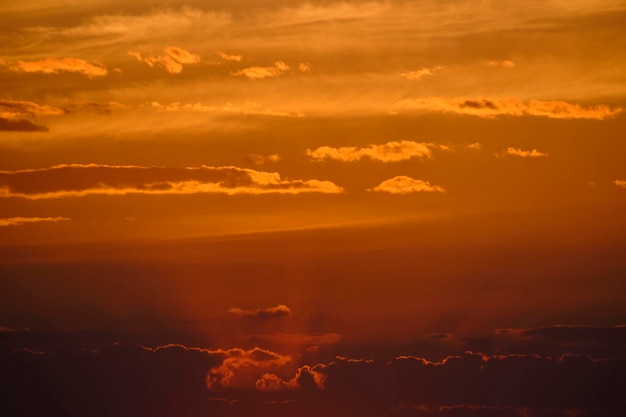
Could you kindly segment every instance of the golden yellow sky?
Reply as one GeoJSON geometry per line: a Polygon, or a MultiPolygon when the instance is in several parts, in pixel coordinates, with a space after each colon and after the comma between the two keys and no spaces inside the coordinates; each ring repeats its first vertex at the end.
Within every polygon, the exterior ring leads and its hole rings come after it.
{"type": "MultiPolygon", "coordinates": [[[[329,360],[409,355],[442,357],[468,349],[487,354],[521,353],[509,336],[544,326],[621,326],[626,320],[624,275],[626,260],[626,3],[613,0],[447,1],[311,1],[287,0],[181,1],[22,1],[0,3],[0,331],[106,332],[156,355],[158,345],[185,344],[224,361],[203,374],[223,376],[242,368],[224,387],[279,391],[301,386],[306,375],[317,388],[334,372],[329,360]]],[[[419,404],[406,401],[384,406],[395,415],[420,415],[419,404]]],[[[526,353],[570,353],[557,349],[532,352],[535,345],[523,344],[526,353]]],[[[430,408],[429,415],[448,415],[449,408],[430,408]]],[[[233,397],[215,395],[229,411],[233,397]]],[[[209,391],[220,385],[208,378],[209,391]]]]}

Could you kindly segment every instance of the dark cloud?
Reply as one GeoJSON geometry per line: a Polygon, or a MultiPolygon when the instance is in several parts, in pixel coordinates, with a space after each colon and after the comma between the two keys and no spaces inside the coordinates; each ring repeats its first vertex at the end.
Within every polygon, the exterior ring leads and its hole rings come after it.
{"type": "Polygon", "coordinates": [[[472,108],[477,109],[486,108],[494,110],[498,108],[494,102],[484,99],[482,100],[466,100],[460,104],[461,109],[462,108],[472,108]]]}
{"type": "Polygon", "coordinates": [[[28,120],[22,119],[15,120],[11,120],[0,118],[0,131],[9,131],[32,132],[46,132],[50,130],[46,126],[38,125],[28,120]]]}
{"type": "Polygon", "coordinates": [[[292,313],[290,308],[283,304],[273,307],[258,309],[253,311],[251,310],[246,310],[238,308],[230,308],[227,312],[237,315],[251,319],[258,320],[264,320],[280,318],[290,316],[292,313]]]}

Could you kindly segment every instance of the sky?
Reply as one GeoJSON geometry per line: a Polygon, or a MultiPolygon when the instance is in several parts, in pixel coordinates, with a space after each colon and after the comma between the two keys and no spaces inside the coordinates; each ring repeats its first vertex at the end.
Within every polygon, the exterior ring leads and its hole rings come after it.
{"type": "Polygon", "coordinates": [[[616,416],[626,411],[622,390],[626,379],[626,2],[611,0],[279,1],[257,0],[72,1],[26,0],[0,3],[0,295],[0,354],[3,408],[17,416],[262,416],[517,417],[616,416]]]}

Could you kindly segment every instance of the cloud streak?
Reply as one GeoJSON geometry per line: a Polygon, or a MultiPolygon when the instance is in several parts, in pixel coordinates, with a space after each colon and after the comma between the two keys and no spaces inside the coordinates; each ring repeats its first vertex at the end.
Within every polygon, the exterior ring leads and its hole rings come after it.
{"type": "Polygon", "coordinates": [[[420,143],[412,141],[392,141],[381,145],[370,145],[366,147],[337,147],[323,146],[313,150],[307,148],[307,155],[315,161],[334,160],[345,162],[354,162],[366,158],[376,161],[385,162],[396,162],[408,160],[415,158],[432,158],[432,153],[431,148],[436,146],[429,143],[420,143]]]}
{"type": "Polygon", "coordinates": [[[400,75],[405,78],[413,80],[418,80],[426,76],[433,76],[437,72],[443,70],[443,66],[436,66],[429,68],[423,68],[418,70],[401,73],[400,75]]]}
{"type": "Polygon", "coordinates": [[[368,190],[374,192],[384,192],[392,194],[406,194],[418,192],[434,192],[443,193],[446,191],[443,187],[436,185],[432,185],[430,182],[405,176],[397,176],[382,182],[378,185],[368,190]]]}
{"type": "Polygon", "coordinates": [[[282,304],[277,306],[273,307],[258,309],[253,311],[251,310],[246,310],[234,307],[229,309],[228,312],[236,315],[250,319],[257,320],[264,320],[277,319],[285,317],[290,316],[292,313],[291,309],[285,305],[282,304]]]}
{"type": "Polygon", "coordinates": [[[91,63],[79,58],[66,57],[64,58],[47,58],[43,60],[29,61],[19,61],[12,69],[20,72],[33,73],[56,74],[66,72],[81,74],[90,78],[106,76],[108,73],[107,69],[102,64],[96,63],[91,63]]]}
{"type": "Polygon", "coordinates": [[[179,47],[173,46],[169,46],[164,49],[165,55],[143,55],[139,52],[129,51],[128,54],[134,57],[139,61],[144,63],[153,68],[157,64],[161,66],[168,72],[172,74],[178,74],[183,71],[184,65],[200,63],[200,56],[179,47]]]}
{"type": "Polygon", "coordinates": [[[426,97],[400,100],[393,105],[393,112],[428,111],[469,115],[485,118],[493,118],[501,116],[535,116],[559,119],[581,119],[604,120],[617,116],[623,109],[619,107],[613,108],[606,105],[600,105],[585,107],[563,101],[545,101],[533,99],[525,103],[518,99],[489,99],[481,98],[471,99],[459,97],[455,98],[433,97],[426,97]]]}
{"type": "Polygon", "coordinates": [[[48,222],[55,222],[68,221],[72,219],[64,217],[13,217],[11,218],[0,218],[0,227],[5,226],[16,226],[33,223],[48,222]]]}
{"type": "Polygon", "coordinates": [[[204,166],[183,168],[163,167],[124,166],[89,164],[72,164],[40,169],[13,171],[0,171],[0,197],[9,198],[14,197],[34,200],[58,198],[81,197],[92,195],[123,195],[130,194],[173,195],[207,193],[214,193],[230,195],[243,194],[296,194],[313,192],[334,194],[341,193],[343,189],[331,182],[313,179],[309,180],[283,180],[277,172],[267,172],[231,166],[221,167],[204,166]]]}
{"type": "Polygon", "coordinates": [[[533,149],[529,151],[511,147],[507,147],[502,153],[496,155],[497,157],[514,156],[525,158],[530,158],[545,157],[549,154],[533,149]]]}

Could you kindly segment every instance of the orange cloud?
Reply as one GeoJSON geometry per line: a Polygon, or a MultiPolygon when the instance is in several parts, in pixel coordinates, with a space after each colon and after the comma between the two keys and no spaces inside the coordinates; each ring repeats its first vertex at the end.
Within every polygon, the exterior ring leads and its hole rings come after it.
{"type": "Polygon", "coordinates": [[[241,194],[267,194],[271,193],[294,194],[311,192],[328,193],[339,193],[344,190],[330,181],[310,180],[283,180],[278,173],[259,171],[231,166],[221,167],[210,167],[206,166],[182,168],[169,167],[116,166],[91,164],[58,165],[42,169],[11,171],[0,171],[0,198],[18,197],[33,200],[57,198],[80,197],[91,195],[122,195],[131,194],[172,195],[206,193],[217,193],[230,195],[241,194]]]}
{"type": "Polygon", "coordinates": [[[573,104],[563,101],[552,101],[530,100],[527,105],[518,99],[490,99],[479,98],[475,99],[434,97],[427,97],[423,98],[406,99],[396,102],[393,107],[394,112],[405,111],[426,111],[445,112],[470,115],[486,118],[492,118],[500,116],[540,116],[558,119],[588,119],[603,120],[613,117],[622,112],[622,108],[611,108],[605,105],[590,106],[585,108],[577,104],[573,104]]]}
{"type": "Polygon", "coordinates": [[[626,188],[626,180],[615,180],[614,183],[617,186],[622,188],[626,188]]]}
{"type": "Polygon", "coordinates": [[[505,61],[489,61],[486,66],[497,68],[512,68],[516,66],[516,65],[513,61],[507,60],[503,60],[505,61]]]}
{"type": "Polygon", "coordinates": [[[166,55],[154,55],[142,56],[142,54],[138,52],[129,51],[128,54],[136,58],[138,61],[143,62],[152,67],[158,64],[165,68],[167,72],[174,74],[182,73],[183,69],[183,65],[190,64],[194,64],[200,62],[200,56],[192,53],[184,49],[174,46],[169,46],[164,49],[166,55]]]}
{"type": "Polygon", "coordinates": [[[443,66],[437,66],[435,67],[428,68],[424,68],[414,71],[410,71],[405,73],[401,73],[400,75],[408,79],[416,79],[414,80],[420,79],[425,76],[432,76],[436,72],[443,70],[443,66]]]}
{"type": "Polygon", "coordinates": [[[241,61],[243,57],[241,55],[235,54],[231,54],[221,51],[217,53],[221,58],[227,61],[234,61],[239,62],[241,61]]]}
{"type": "Polygon", "coordinates": [[[509,155],[521,157],[525,158],[528,157],[544,157],[549,155],[543,152],[537,151],[535,148],[529,151],[518,149],[511,147],[507,147],[507,149],[500,154],[496,154],[497,157],[503,157],[509,155]]]}
{"type": "Polygon", "coordinates": [[[393,141],[380,145],[372,145],[360,148],[356,147],[332,147],[326,146],[320,147],[314,150],[307,149],[307,155],[316,161],[321,161],[330,159],[348,162],[357,161],[367,157],[373,160],[384,162],[395,162],[407,160],[414,158],[432,158],[432,152],[430,148],[436,146],[428,143],[420,143],[412,141],[393,141]]]}
{"type": "Polygon", "coordinates": [[[254,310],[254,311],[237,308],[234,307],[229,309],[228,312],[234,314],[244,317],[256,320],[264,320],[280,318],[292,315],[291,309],[285,305],[282,304],[275,307],[272,307],[254,310]]]}
{"type": "Polygon", "coordinates": [[[255,165],[262,165],[269,162],[277,162],[281,159],[279,155],[277,154],[262,155],[256,154],[251,154],[246,157],[247,161],[255,165]]]}
{"type": "Polygon", "coordinates": [[[475,150],[477,151],[481,149],[482,145],[479,143],[471,143],[473,144],[468,144],[467,147],[468,149],[475,150]]]}
{"type": "Polygon", "coordinates": [[[269,67],[264,67],[256,66],[245,68],[241,70],[231,73],[232,75],[237,76],[245,76],[251,79],[260,79],[274,77],[278,76],[284,73],[290,69],[290,67],[282,61],[276,61],[274,65],[269,67]]]}
{"type": "Polygon", "coordinates": [[[222,106],[216,106],[206,105],[201,103],[187,104],[176,103],[166,104],[161,104],[157,102],[151,102],[150,106],[156,109],[167,112],[178,112],[185,111],[205,113],[234,113],[250,115],[270,116],[277,117],[296,117],[294,118],[304,117],[304,114],[300,113],[295,113],[276,111],[269,109],[258,108],[256,103],[252,102],[247,102],[242,106],[233,105],[229,103],[222,106]]]}
{"type": "Polygon", "coordinates": [[[297,369],[295,376],[289,380],[284,380],[275,374],[265,373],[254,383],[258,391],[279,391],[287,389],[323,389],[327,376],[318,369],[323,369],[324,365],[317,365],[313,367],[305,365],[297,369]]]}
{"type": "Polygon", "coordinates": [[[90,78],[104,76],[108,73],[107,69],[99,64],[90,63],[82,59],[69,57],[64,58],[47,58],[43,60],[33,61],[19,61],[12,69],[17,71],[30,73],[35,72],[39,72],[47,74],[54,74],[62,72],[71,72],[80,73],[90,78]]]}
{"type": "Polygon", "coordinates": [[[53,116],[67,113],[62,108],[46,105],[41,105],[31,101],[0,100],[0,117],[9,120],[17,120],[25,117],[44,116],[53,116]]]}
{"type": "Polygon", "coordinates": [[[47,222],[53,222],[66,221],[71,220],[70,218],[60,217],[14,217],[10,218],[0,218],[0,226],[14,226],[26,224],[30,223],[47,222]]]}
{"type": "Polygon", "coordinates": [[[381,192],[385,192],[393,194],[406,194],[416,192],[437,192],[444,193],[445,189],[437,185],[432,185],[427,181],[416,179],[406,176],[397,176],[382,182],[374,188],[368,190],[368,191],[381,192]]]}

